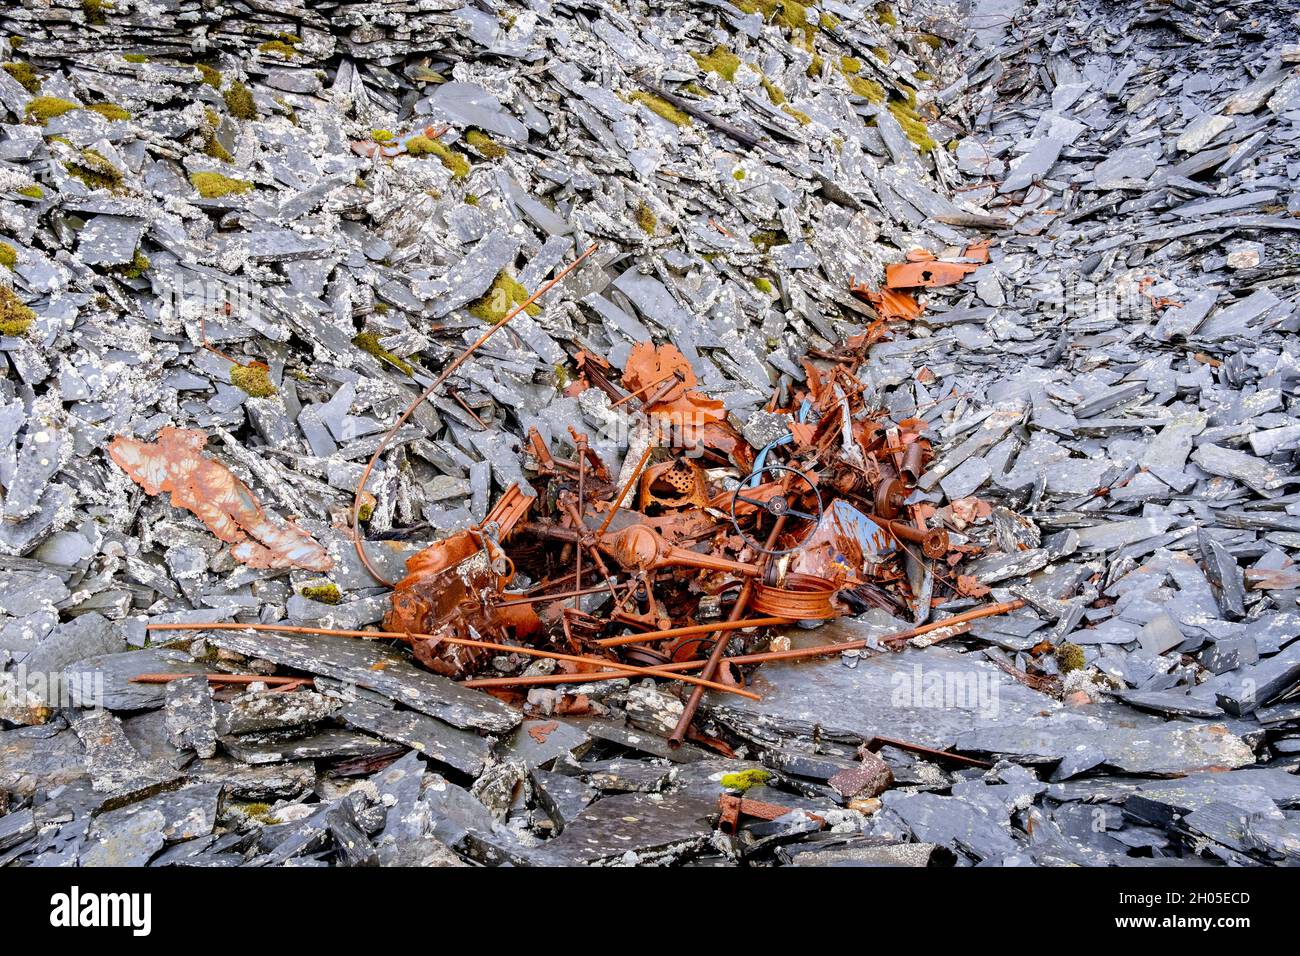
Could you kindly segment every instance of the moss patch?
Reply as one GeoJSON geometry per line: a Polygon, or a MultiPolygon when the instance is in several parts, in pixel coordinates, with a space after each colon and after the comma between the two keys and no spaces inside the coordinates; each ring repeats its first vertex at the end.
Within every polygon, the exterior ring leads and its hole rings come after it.
{"type": "Polygon", "coordinates": [[[135,63],[145,63],[151,61],[148,55],[136,53],[132,53],[130,54],[124,54],[123,59],[128,62],[135,63]]]}
{"type": "Polygon", "coordinates": [[[5,286],[0,286],[0,335],[9,336],[20,336],[25,335],[36,319],[36,314],[20,300],[13,290],[5,286]]]}
{"type": "Polygon", "coordinates": [[[286,59],[289,59],[297,56],[298,52],[296,48],[293,44],[278,39],[261,43],[258,47],[259,52],[264,53],[274,54],[286,59]]]}
{"type": "Polygon", "coordinates": [[[802,125],[806,126],[811,124],[811,117],[806,113],[787,105],[783,105],[782,110],[793,118],[802,125]]]}
{"type": "Polygon", "coordinates": [[[0,242],[0,265],[11,270],[15,268],[17,260],[17,253],[15,248],[11,245],[4,242],[0,242]]]}
{"type": "Polygon", "coordinates": [[[754,284],[758,289],[766,294],[771,295],[775,295],[775,288],[773,284],[769,279],[762,277],[758,277],[753,280],[754,284]]]}
{"type": "Polygon", "coordinates": [[[635,91],[629,97],[630,101],[641,103],[653,112],[668,121],[680,127],[690,127],[691,119],[689,115],[665,100],[645,91],[635,91]]]}
{"type": "Polygon", "coordinates": [[[41,80],[32,66],[25,62],[7,62],[0,65],[4,70],[28,92],[34,94],[39,92],[41,85],[41,80]]]}
{"type": "MultiPolygon", "coordinates": [[[[889,112],[893,116],[909,139],[921,152],[929,152],[937,148],[937,142],[929,135],[927,126],[910,101],[905,100],[891,100],[888,107],[889,112]]],[[[911,97],[914,101],[914,92],[911,97]]]]}
{"type": "Polygon", "coordinates": [[[770,771],[755,768],[723,775],[720,782],[723,788],[744,792],[752,787],[768,783],[771,779],[772,775],[770,771]]]}
{"type": "Polygon", "coordinates": [[[117,267],[120,274],[127,278],[132,279],[140,278],[147,270],[150,266],[150,261],[141,250],[137,248],[130,263],[117,267]]]}
{"type": "MultiPolygon", "coordinates": [[[[494,324],[503,320],[518,305],[528,300],[529,294],[526,288],[507,271],[502,271],[496,278],[487,293],[468,306],[467,311],[476,318],[494,324]]],[[[541,311],[539,306],[532,304],[526,310],[531,316],[541,311]]]]}
{"type": "Polygon", "coordinates": [[[106,11],[113,9],[113,5],[105,0],[82,0],[82,9],[86,22],[93,25],[102,25],[106,23],[106,11]]]}
{"type": "Polygon", "coordinates": [[[44,192],[42,188],[36,184],[31,185],[17,190],[18,194],[34,199],[38,200],[44,197],[44,192]]]}
{"type": "Polygon", "coordinates": [[[416,136],[406,142],[406,153],[414,157],[436,156],[455,178],[459,179],[467,177],[471,169],[468,159],[464,154],[452,149],[439,141],[425,136],[416,136]]]}
{"type": "Polygon", "coordinates": [[[25,115],[28,121],[34,120],[43,126],[51,119],[80,108],[76,103],[62,98],[47,96],[38,96],[29,101],[25,109],[25,115]]]}
{"type": "Polygon", "coordinates": [[[768,96],[770,101],[774,104],[780,106],[786,103],[786,97],[783,91],[764,74],[761,79],[761,84],[768,96]]]}
{"type": "Polygon", "coordinates": [[[216,89],[220,89],[223,81],[223,76],[220,70],[207,64],[198,63],[194,66],[200,73],[202,78],[202,82],[216,89]]]}
{"type": "Polygon", "coordinates": [[[306,585],[301,588],[299,593],[307,599],[321,603],[332,605],[338,605],[341,601],[342,595],[337,585],[332,582],[319,583],[321,584],[306,585]]]}
{"type": "Polygon", "coordinates": [[[240,81],[234,81],[224,93],[223,98],[229,113],[236,118],[246,120],[254,120],[258,118],[258,114],[252,93],[245,84],[240,81]]]}
{"type": "Polygon", "coordinates": [[[202,198],[218,198],[229,195],[247,192],[253,189],[253,184],[249,181],[232,178],[213,172],[199,172],[190,174],[189,179],[202,198]]]}
{"type": "Polygon", "coordinates": [[[756,247],[766,253],[775,245],[785,244],[787,240],[784,234],[781,230],[767,230],[755,232],[751,236],[751,243],[756,247]]]}
{"type": "Polygon", "coordinates": [[[370,131],[370,138],[373,142],[380,143],[388,142],[394,140],[394,135],[391,131],[384,129],[375,129],[370,131]]]}
{"type": "Polygon", "coordinates": [[[898,19],[891,6],[887,3],[880,3],[876,5],[877,22],[883,25],[894,27],[898,27],[898,19]]]}
{"type": "Polygon", "coordinates": [[[497,159],[507,155],[507,150],[484,131],[472,128],[467,131],[465,138],[468,144],[484,157],[490,159],[497,159]]]}
{"type": "Polygon", "coordinates": [[[98,103],[87,106],[86,109],[95,112],[106,119],[112,121],[123,121],[132,119],[132,115],[129,111],[117,104],[109,103],[98,103]]]}
{"type": "Polygon", "coordinates": [[[691,53],[693,57],[702,70],[713,73],[730,82],[734,82],[735,74],[741,62],[738,56],[722,44],[717,44],[709,54],[691,53]]]}
{"type": "Polygon", "coordinates": [[[259,398],[268,398],[277,394],[277,390],[271,381],[269,374],[269,369],[264,363],[254,362],[246,366],[236,366],[232,368],[229,375],[231,383],[247,393],[250,397],[259,398]]]}
{"type": "Polygon", "coordinates": [[[408,375],[412,375],[414,370],[411,364],[382,346],[379,334],[372,331],[363,331],[353,338],[352,343],[378,360],[395,368],[408,375]]]}
{"type": "Polygon", "coordinates": [[[123,174],[108,160],[95,150],[87,148],[80,151],[76,159],[65,162],[65,167],[69,173],[81,181],[90,189],[103,189],[114,190],[122,184],[123,174]]]}
{"type": "Polygon", "coordinates": [[[657,225],[657,217],[649,205],[645,202],[641,202],[636,211],[636,220],[640,229],[648,235],[654,235],[657,225]]]}
{"type": "Polygon", "coordinates": [[[760,13],[765,21],[776,24],[789,32],[796,45],[810,50],[817,27],[807,21],[807,6],[792,0],[729,0],[734,6],[746,13],[760,13]]]}
{"type": "Polygon", "coordinates": [[[1081,669],[1085,666],[1085,656],[1083,648],[1073,643],[1065,642],[1056,647],[1055,652],[1058,668],[1062,675],[1081,669]]]}

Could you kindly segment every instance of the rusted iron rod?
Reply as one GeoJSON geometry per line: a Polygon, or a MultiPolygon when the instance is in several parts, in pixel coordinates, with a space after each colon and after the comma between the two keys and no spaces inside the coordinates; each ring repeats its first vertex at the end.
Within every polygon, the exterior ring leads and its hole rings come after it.
{"type": "Polygon", "coordinates": [[[752,619],[718,622],[685,626],[600,639],[595,642],[599,647],[610,647],[650,642],[677,637],[698,634],[793,623],[791,619],[780,617],[761,617],[752,619]]]}
{"type": "MultiPolygon", "coordinates": [[[[823,656],[868,647],[869,640],[859,640],[778,651],[761,652],[722,658],[723,663],[734,665],[759,664],[773,661],[794,660],[823,656]]],[[[529,686],[536,685],[595,682],[623,678],[626,674],[609,670],[579,674],[557,674],[520,677],[475,679],[463,682],[466,686],[481,687],[529,686]]],[[[961,627],[973,620],[1005,613],[1023,606],[1023,601],[1016,600],[974,609],[952,617],[882,637],[880,642],[891,643],[903,641],[940,628],[961,627]]],[[[707,661],[694,660],[660,665],[660,669],[668,671],[689,671],[703,666],[707,661]]],[[[715,631],[719,625],[711,625],[715,631]]]]}
{"type": "Polygon", "coordinates": [[[286,684],[312,683],[313,679],[308,677],[274,676],[235,674],[169,673],[144,673],[130,678],[128,682],[146,684],[165,684],[180,679],[201,676],[205,676],[210,684],[241,684],[264,683],[270,686],[286,684]]]}
{"type": "Polygon", "coordinates": [[[405,631],[400,632],[366,631],[269,624],[248,624],[237,622],[211,622],[207,623],[181,623],[148,625],[146,631],[243,630],[266,631],[282,633],[317,634],[374,639],[401,639],[413,644],[416,640],[436,640],[451,644],[478,648],[504,653],[512,653],[614,669],[632,674],[684,681],[704,689],[713,689],[761,701],[760,696],[749,691],[701,678],[669,672],[659,667],[642,667],[609,660],[547,651],[529,647],[503,644],[457,637],[405,631]]]}

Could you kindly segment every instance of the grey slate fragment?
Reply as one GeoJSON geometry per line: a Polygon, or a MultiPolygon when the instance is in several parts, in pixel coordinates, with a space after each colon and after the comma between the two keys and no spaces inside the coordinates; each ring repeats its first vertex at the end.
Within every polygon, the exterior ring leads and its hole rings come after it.
{"type": "Polygon", "coordinates": [[[420,713],[388,709],[378,704],[359,699],[344,705],[337,718],[347,726],[366,732],[385,740],[411,747],[433,761],[475,777],[483,771],[490,749],[490,742],[486,737],[454,727],[420,713]]]}
{"type": "Polygon", "coordinates": [[[166,686],[166,714],[170,739],[175,746],[181,749],[192,749],[201,758],[209,758],[215,755],[217,742],[217,717],[208,680],[205,676],[200,675],[171,681],[166,686]]]}
{"type": "Polygon", "coordinates": [[[207,638],[213,643],[228,650],[272,661],[280,665],[353,683],[457,727],[495,732],[509,731],[522,719],[518,713],[490,696],[460,687],[446,678],[417,668],[400,655],[376,643],[326,635],[303,637],[285,634],[242,633],[225,631],[213,633],[207,638]]]}

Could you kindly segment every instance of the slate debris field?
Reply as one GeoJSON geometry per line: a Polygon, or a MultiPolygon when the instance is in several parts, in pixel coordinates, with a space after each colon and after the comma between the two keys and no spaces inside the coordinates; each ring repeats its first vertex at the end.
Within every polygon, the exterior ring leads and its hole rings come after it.
{"type": "Polygon", "coordinates": [[[844,866],[1286,866],[1300,861],[1300,281],[1300,6],[1294,3],[1104,0],[529,2],[15,0],[0,13],[0,866],[844,866]],[[798,623],[681,635],[638,652],[596,641],[725,620],[740,580],[615,560],[601,520],[641,515],[673,546],[746,565],[764,615],[782,574],[834,577],[833,614],[774,614],[798,623]],[[809,470],[819,494],[781,478],[793,504],[848,522],[849,503],[885,523],[766,555],[759,524],[725,505],[765,461],[809,470]],[[575,561],[581,593],[511,620],[480,649],[484,619],[439,616],[447,582],[505,597],[548,586],[575,561]],[[656,401],[714,409],[698,464],[675,465],[643,421],[656,401]],[[454,552],[458,561],[415,613],[390,585],[454,552]],[[614,675],[504,644],[608,656],[614,675]],[[719,690],[665,678],[684,659],[719,690]],[[682,499],[640,480],[643,453],[682,499]],[[642,602],[613,616],[615,585],[642,602]],[[402,633],[446,626],[441,644],[402,633]]]}

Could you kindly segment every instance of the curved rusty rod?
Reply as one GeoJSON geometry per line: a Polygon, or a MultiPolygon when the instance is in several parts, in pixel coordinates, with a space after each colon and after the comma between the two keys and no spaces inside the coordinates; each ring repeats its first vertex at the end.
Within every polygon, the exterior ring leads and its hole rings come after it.
{"type": "Polygon", "coordinates": [[[401,427],[421,404],[425,401],[480,347],[493,335],[557,284],[598,248],[598,243],[593,243],[555,276],[536,290],[525,300],[489,329],[467,348],[413,401],[385,434],[368,462],[356,487],[351,513],[352,535],[355,550],[368,573],[378,582],[392,588],[397,583],[388,579],[373,566],[366,553],[361,536],[359,516],[363,491],[371,473],[380,456],[401,427]]]}
{"type": "Polygon", "coordinates": [[[623,672],[623,676],[638,675],[683,681],[705,689],[711,689],[735,694],[754,700],[761,700],[760,696],[749,691],[705,679],[668,671],[658,667],[644,667],[603,659],[546,651],[525,646],[507,645],[472,639],[405,631],[368,631],[267,624],[249,624],[237,622],[211,622],[207,623],[181,623],[148,625],[146,631],[241,630],[266,631],[284,633],[319,634],[370,639],[401,639],[413,644],[416,640],[436,640],[451,644],[563,661],[614,669],[623,672]]]}

